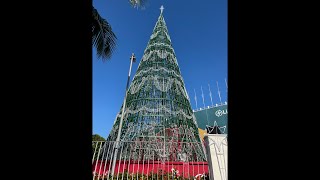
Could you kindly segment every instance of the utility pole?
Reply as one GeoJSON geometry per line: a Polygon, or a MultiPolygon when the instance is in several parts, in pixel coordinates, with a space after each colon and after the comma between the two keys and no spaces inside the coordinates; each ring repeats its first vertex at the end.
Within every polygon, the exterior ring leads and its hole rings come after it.
{"type": "Polygon", "coordinates": [[[126,101],[127,93],[129,85],[130,77],[131,73],[132,63],[136,61],[136,58],[133,52],[130,58],[130,65],[128,77],[126,87],[124,102],[123,104],[121,117],[118,131],[117,136],[117,138],[115,144],[116,144],[114,150],[114,154],[113,158],[112,169],[111,173],[112,177],[114,176],[114,172],[116,163],[117,157],[119,146],[119,144],[121,132],[123,122],[124,114],[126,106],[126,101]]]}

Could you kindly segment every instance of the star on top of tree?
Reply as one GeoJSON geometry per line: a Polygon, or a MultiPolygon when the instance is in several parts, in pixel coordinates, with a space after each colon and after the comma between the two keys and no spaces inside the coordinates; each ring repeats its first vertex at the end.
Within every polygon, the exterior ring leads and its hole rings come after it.
{"type": "Polygon", "coordinates": [[[162,4],[160,8],[161,12],[162,13],[164,8],[162,4]]]}

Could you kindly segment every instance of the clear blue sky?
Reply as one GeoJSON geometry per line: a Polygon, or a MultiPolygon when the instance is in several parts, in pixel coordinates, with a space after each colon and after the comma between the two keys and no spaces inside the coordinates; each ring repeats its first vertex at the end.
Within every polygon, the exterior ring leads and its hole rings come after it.
{"type": "Polygon", "coordinates": [[[106,138],[111,130],[114,120],[123,102],[126,84],[130,62],[129,57],[133,51],[137,58],[137,62],[132,65],[131,81],[134,76],[160,12],[159,8],[162,4],[165,7],[163,13],[176,55],[179,65],[191,101],[192,109],[196,108],[194,97],[194,89],[196,90],[198,102],[198,108],[203,106],[201,94],[201,87],[202,85],[206,106],[211,105],[209,94],[208,83],[210,84],[214,104],[219,102],[216,83],[218,81],[221,93],[222,101],[226,101],[227,96],[226,91],[225,78],[227,78],[227,0],[200,0],[196,1],[188,0],[149,0],[145,10],[131,8],[128,0],[93,0],[93,5],[99,12],[111,25],[117,37],[117,47],[111,59],[104,63],[96,58],[96,52],[93,48],[93,133],[98,134],[106,138]]]}

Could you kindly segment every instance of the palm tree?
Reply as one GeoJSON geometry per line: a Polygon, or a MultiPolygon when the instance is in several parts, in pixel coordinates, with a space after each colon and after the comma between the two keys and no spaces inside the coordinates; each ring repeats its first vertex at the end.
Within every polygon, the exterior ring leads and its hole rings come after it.
{"type": "MultiPolygon", "coordinates": [[[[112,30],[111,26],[107,21],[107,20],[101,17],[96,9],[92,6],[92,11],[93,9],[92,15],[93,19],[92,26],[92,45],[96,48],[97,52],[97,55],[100,60],[101,58],[103,62],[111,58],[113,52],[116,46],[116,42],[117,38],[113,31],[112,30]]],[[[146,2],[146,0],[129,0],[130,4],[135,8],[143,8],[146,2]]]]}

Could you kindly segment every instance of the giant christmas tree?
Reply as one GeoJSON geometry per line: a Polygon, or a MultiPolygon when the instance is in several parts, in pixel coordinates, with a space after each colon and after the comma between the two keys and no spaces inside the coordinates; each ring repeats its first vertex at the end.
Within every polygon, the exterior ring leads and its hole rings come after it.
{"type": "Polygon", "coordinates": [[[190,102],[180,70],[163,15],[163,6],[161,12],[139,65],[137,71],[127,92],[126,101],[126,106],[123,114],[122,114],[122,106],[116,118],[112,129],[106,141],[116,141],[120,123],[121,117],[123,115],[123,122],[121,127],[120,144],[118,149],[122,149],[121,153],[118,154],[117,159],[130,156],[130,159],[139,160],[180,161],[180,162],[203,161],[206,159],[198,132],[195,117],[191,108],[190,102]],[[130,142],[130,144],[124,142],[130,142]]]}

